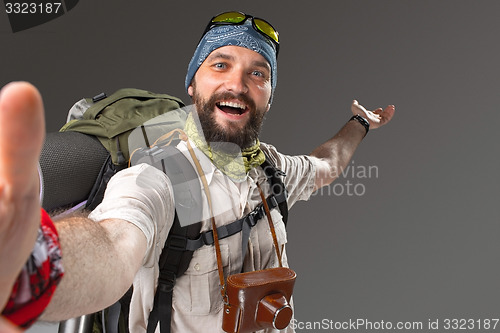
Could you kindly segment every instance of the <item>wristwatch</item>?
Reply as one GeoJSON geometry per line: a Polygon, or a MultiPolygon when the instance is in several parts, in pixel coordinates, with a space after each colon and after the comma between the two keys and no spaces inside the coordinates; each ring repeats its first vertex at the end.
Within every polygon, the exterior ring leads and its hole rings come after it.
{"type": "Polygon", "coordinates": [[[365,135],[365,137],[367,133],[368,133],[370,125],[368,121],[363,117],[359,115],[355,115],[350,118],[350,122],[352,120],[357,120],[360,124],[364,126],[365,130],[366,130],[365,135]]]}

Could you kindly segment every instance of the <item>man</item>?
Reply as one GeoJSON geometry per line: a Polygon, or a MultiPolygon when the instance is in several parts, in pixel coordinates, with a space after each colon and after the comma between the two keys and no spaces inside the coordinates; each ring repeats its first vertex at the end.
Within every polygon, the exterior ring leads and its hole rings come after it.
{"type": "MultiPolygon", "coordinates": [[[[370,129],[377,128],[390,121],[394,113],[394,105],[368,112],[354,100],[351,109],[354,115],[333,138],[318,147],[308,156],[286,156],[277,152],[273,146],[259,142],[258,136],[265,114],[269,111],[277,81],[277,56],[279,45],[278,34],[272,26],[263,20],[239,13],[231,12],[215,16],[208,25],[189,65],[186,80],[186,88],[197,109],[190,115],[184,129],[190,139],[177,147],[189,157],[188,146],[192,146],[195,157],[190,157],[192,162],[198,161],[206,177],[210,194],[213,198],[213,213],[217,227],[227,224],[245,215],[261,202],[259,185],[268,196],[270,190],[263,170],[260,166],[267,155],[274,165],[285,173],[284,182],[288,192],[289,207],[299,200],[307,200],[315,190],[332,182],[348,164],[356,148],[370,129]]],[[[113,303],[124,293],[133,281],[134,286],[129,323],[131,332],[145,332],[154,297],[155,285],[158,275],[158,258],[173,221],[175,209],[171,184],[167,176],[153,167],[143,164],[125,170],[114,176],[110,182],[103,202],[87,217],[74,217],[56,223],[62,247],[65,274],[42,318],[49,320],[60,320],[99,310],[113,303]]],[[[186,274],[177,279],[173,294],[172,317],[172,332],[221,332],[222,301],[214,246],[205,246],[195,251],[186,274]]],[[[220,248],[225,276],[277,266],[277,258],[267,223],[259,221],[252,230],[247,241],[240,233],[220,240],[220,248]]],[[[285,247],[286,233],[279,210],[273,209],[271,213],[279,246],[283,251],[283,264],[287,266],[285,247]]],[[[205,213],[201,231],[211,230],[209,214],[205,213]]],[[[37,101],[32,108],[41,108],[37,101]]],[[[36,156],[35,149],[28,156],[36,156]]],[[[0,253],[5,255],[7,248],[0,253]]]]}

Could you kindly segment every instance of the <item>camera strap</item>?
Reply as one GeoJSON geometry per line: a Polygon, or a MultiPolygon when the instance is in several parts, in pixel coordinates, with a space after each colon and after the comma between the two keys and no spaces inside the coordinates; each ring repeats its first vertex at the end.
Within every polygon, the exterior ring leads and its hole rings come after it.
{"type": "MultiPolygon", "coordinates": [[[[221,290],[221,294],[225,303],[227,302],[226,287],[224,277],[222,261],[218,234],[213,211],[212,201],[208,184],[204,173],[200,163],[197,158],[188,140],[187,142],[188,150],[193,160],[203,185],[204,190],[206,195],[211,217],[212,230],[215,249],[221,290]]],[[[279,247],[268,203],[262,190],[261,185],[257,184],[269,225],[273,240],[280,267],[282,267],[282,258],[279,247]]]]}
{"type": "Polygon", "coordinates": [[[260,185],[258,183],[257,185],[262,201],[269,225],[270,230],[273,238],[274,245],[279,262],[279,267],[283,267],[282,262],[282,258],[278,243],[273,221],[271,216],[269,207],[267,201],[260,185]]]}
{"type": "Polygon", "coordinates": [[[219,240],[217,229],[215,221],[212,202],[209,187],[204,173],[199,161],[196,156],[189,141],[185,141],[187,142],[188,150],[193,160],[203,185],[204,190],[207,198],[208,204],[210,210],[211,220],[213,235],[214,244],[216,251],[216,256],[219,276],[221,288],[221,294],[224,299],[225,295],[225,283],[224,279],[222,261],[219,240]]]}

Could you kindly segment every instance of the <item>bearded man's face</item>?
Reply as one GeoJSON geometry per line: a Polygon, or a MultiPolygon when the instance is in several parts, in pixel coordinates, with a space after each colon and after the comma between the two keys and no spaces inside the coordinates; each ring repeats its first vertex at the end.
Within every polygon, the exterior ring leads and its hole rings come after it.
{"type": "Polygon", "coordinates": [[[271,69],[266,60],[257,52],[239,46],[224,46],[212,52],[200,66],[188,90],[196,106],[204,134],[207,142],[229,142],[237,144],[242,148],[246,148],[252,145],[258,137],[264,117],[269,108],[269,102],[271,95],[271,69]]]}

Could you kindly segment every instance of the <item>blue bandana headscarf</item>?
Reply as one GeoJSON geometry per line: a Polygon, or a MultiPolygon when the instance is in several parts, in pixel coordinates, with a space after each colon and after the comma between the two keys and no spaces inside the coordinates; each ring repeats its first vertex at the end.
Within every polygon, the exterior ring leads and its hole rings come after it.
{"type": "Polygon", "coordinates": [[[187,90],[195,74],[200,66],[211,52],[221,47],[230,45],[244,47],[260,54],[267,60],[271,68],[271,100],[275,90],[277,79],[277,62],[275,45],[260,33],[254,29],[249,19],[243,25],[225,25],[217,26],[208,31],[201,39],[189,64],[185,82],[185,88],[187,90]]]}

